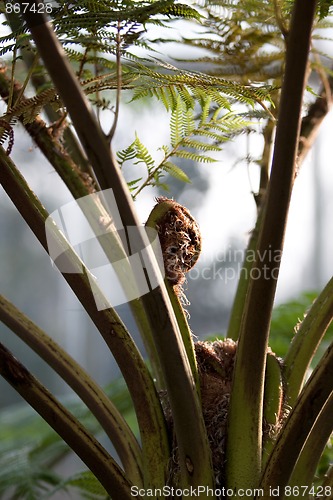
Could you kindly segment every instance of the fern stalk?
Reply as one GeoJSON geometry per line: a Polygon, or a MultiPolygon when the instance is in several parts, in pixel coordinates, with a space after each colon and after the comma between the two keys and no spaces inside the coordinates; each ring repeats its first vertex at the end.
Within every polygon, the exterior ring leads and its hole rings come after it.
{"type": "MultiPolygon", "coordinates": [[[[192,374],[198,395],[200,390],[199,380],[192,336],[183,306],[182,306],[179,298],[176,293],[172,284],[168,282],[166,277],[165,283],[170,300],[175,314],[186,352],[187,357],[191,366],[192,374]]],[[[175,204],[167,199],[154,207],[150,214],[145,226],[157,229],[159,222],[164,216],[175,204]]]]}
{"type": "Polygon", "coordinates": [[[315,475],[321,455],[331,435],[333,426],[332,420],[333,410],[333,393],[332,393],[319,415],[305,444],[302,449],[288,484],[292,487],[301,485],[311,487],[315,481],[315,475]]]}
{"type": "Polygon", "coordinates": [[[308,0],[305,4],[300,0],[295,0],[287,49],[285,77],[282,90],[272,167],[272,172],[263,214],[264,218],[259,236],[256,259],[253,268],[257,268],[261,279],[250,280],[240,331],[230,406],[227,453],[227,486],[234,489],[245,488],[254,488],[258,486],[261,469],[262,441],[262,412],[266,355],[271,314],[276,286],[279,265],[269,257],[271,249],[273,255],[281,255],[290,199],[295,173],[295,164],[300,126],[301,107],[305,83],[312,28],[316,5],[316,0],[308,0]],[[262,279],[268,272],[269,279],[262,279]]]}
{"type": "Polygon", "coordinates": [[[0,320],[5,324],[30,347],[52,368],[58,373],[67,384],[71,387],[87,406],[98,420],[113,444],[122,462],[129,479],[135,484],[140,485],[141,479],[142,460],[141,451],[135,437],[123,418],[108,397],[81,366],[44,332],[4,297],[0,295],[0,320]]]}
{"type": "MultiPolygon", "coordinates": [[[[184,483],[190,485],[213,485],[210,451],[201,408],[191,372],[175,317],[164,284],[142,298],[154,333],[154,339],[167,385],[172,408],[180,454],[180,461],[184,483]]],[[[119,168],[110,152],[105,139],[73,73],[54,34],[43,15],[30,13],[28,8],[25,17],[38,49],[53,80],[70,114],[81,142],[90,160],[96,176],[102,189],[113,187],[118,208],[122,216],[124,226],[139,226],[139,224],[128,189],[120,173],[119,168]]],[[[161,276],[154,255],[149,251],[149,260],[157,282],[161,283],[161,276]]],[[[142,248],[149,246],[146,238],[142,238],[139,243],[142,248]]],[[[136,384],[143,393],[146,388],[136,380],[136,384]]],[[[159,475],[158,482],[162,481],[159,475]]]]}
{"type": "Polygon", "coordinates": [[[286,396],[289,405],[293,406],[302,387],[303,382],[312,359],[326,331],[333,319],[333,277],[331,279],[316,300],[307,313],[293,339],[285,358],[284,369],[284,375],[286,382],[286,396]]]}

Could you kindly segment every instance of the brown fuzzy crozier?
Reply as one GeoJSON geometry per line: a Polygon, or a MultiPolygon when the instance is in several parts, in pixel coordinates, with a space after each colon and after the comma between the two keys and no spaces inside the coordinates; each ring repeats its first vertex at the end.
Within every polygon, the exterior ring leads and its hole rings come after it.
{"type": "Polygon", "coordinates": [[[201,249],[201,236],[198,224],[187,209],[178,203],[165,197],[159,197],[157,200],[158,204],[167,201],[170,205],[170,209],[160,218],[156,227],[158,233],[164,260],[164,265],[167,279],[174,287],[175,292],[181,295],[182,287],[185,281],[185,274],[194,266],[198,259],[201,249]]]}

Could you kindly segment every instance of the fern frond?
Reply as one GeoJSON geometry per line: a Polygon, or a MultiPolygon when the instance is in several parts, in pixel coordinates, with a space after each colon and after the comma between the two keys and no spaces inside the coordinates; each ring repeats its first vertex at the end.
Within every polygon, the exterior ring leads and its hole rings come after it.
{"type": "Polygon", "coordinates": [[[328,16],[333,10],[333,4],[332,0],[320,0],[317,7],[320,20],[328,16]]]}
{"type": "Polygon", "coordinates": [[[16,450],[7,451],[2,450],[0,461],[0,492],[5,496],[8,491],[15,486],[15,495],[11,498],[31,498],[33,499],[40,498],[50,486],[54,486],[60,482],[58,475],[45,467],[32,457],[33,447],[26,445],[16,450]]]}
{"type": "Polygon", "coordinates": [[[54,88],[49,88],[44,90],[39,94],[31,98],[27,99],[22,99],[11,108],[7,113],[8,116],[17,117],[23,117],[23,124],[30,123],[38,115],[43,107],[47,104],[58,101],[58,96],[54,88]]]}
{"type": "Polygon", "coordinates": [[[145,66],[141,63],[137,63],[133,69],[134,73],[137,73],[136,88],[134,99],[137,99],[140,94],[147,95],[147,88],[151,94],[154,91],[158,93],[159,89],[164,88],[164,101],[166,94],[169,94],[167,101],[169,108],[172,101],[175,106],[176,102],[173,98],[174,94],[180,95],[188,107],[193,107],[196,99],[201,100],[205,95],[204,99],[210,96],[211,100],[224,107],[230,110],[231,104],[230,99],[234,99],[249,106],[253,107],[256,102],[260,104],[265,100],[270,102],[270,93],[273,88],[271,85],[243,85],[218,77],[198,72],[190,71],[180,70],[169,64],[153,61],[162,69],[159,71],[151,66],[145,66]],[[195,99],[191,98],[192,95],[195,99]]]}
{"type": "Polygon", "coordinates": [[[14,136],[13,125],[14,121],[13,119],[9,122],[3,119],[0,119],[0,143],[1,147],[7,140],[8,144],[6,150],[6,154],[9,156],[12,150],[14,143],[14,136]]]}
{"type": "Polygon", "coordinates": [[[200,151],[205,151],[203,152],[212,151],[218,152],[221,151],[221,148],[215,144],[211,144],[207,142],[203,142],[198,140],[189,138],[187,137],[182,140],[182,146],[200,151]]]}
{"type": "Polygon", "coordinates": [[[134,142],[131,144],[126,148],[122,150],[117,152],[117,156],[118,162],[121,166],[127,161],[133,160],[136,156],[135,142],[134,144],[134,142]]]}
{"type": "Polygon", "coordinates": [[[174,152],[174,156],[179,157],[177,158],[182,158],[190,160],[194,162],[208,163],[212,163],[217,161],[216,159],[206,156],[201,155],[191,152],[184,150],[178,150],[174,152]]]}
{"type": "Polygon", "coordinates": [[[60,491],[65,491],[69,488],[75,488],[80,494],[81,498],[84,498],[88,500],[105,500],[109,498],[106,491],[99,482],[93,474],[89,471],[83,471],[75,475],[64,481],[54,489],[51,493],[52,497],[56,493],[60,491]]]}
{"type": "Polygon", "coordinates": [[[173,163],[169,161],[168,161],[162,164],[162,166],[164,171],[165,171],[178,180],[182,181],[183,182],[190,183],[191,181],[187,174],[178,166],[173,163]]]}
{"type": "Polygon", "coordinates": [[[180,96],[178,96],[177,103],[171,114],[170,125],[170,135],[171,145],[175,148],[178,143],[182,140],[184,136],[185,116],[185,108],[184,103],[180,96]]]}
{"type": "Polygon", "coordinates": [[[203,124],[207,122],[210,111],[211,103],[211,96],[209,95],[203,99],[201,95],[200,97],[201,105],[201,113],[199,127],[203,125],[203,124]]]}
{"type": "Polygon", "coordinates": [[[204,126],[197,130],[196,133],[197,136],[207,137],[207,138],[215,141],[218,143],[223,142],[227,140],[225,136],[216,132],[215,132],[208,127],[210,126],[204,126]]]}
{"type": "Polygon", "coordinates": [[[147,148],[143,145],[136,133],[136,137],[135,140],[133,144],[135,149],[136,155],[137,160],[136,163],[144,163],[147,167],[148,171],[154,167],[155,163],[147,148]]]}
{"type": "Polygon", "coordinates": [[[134,191],[138,189],[139,185],[143,178],[141,177],[139,178],[131,180],[133,181],[128,181],[127,184],[129,188],[130,191],[134,191]]]}

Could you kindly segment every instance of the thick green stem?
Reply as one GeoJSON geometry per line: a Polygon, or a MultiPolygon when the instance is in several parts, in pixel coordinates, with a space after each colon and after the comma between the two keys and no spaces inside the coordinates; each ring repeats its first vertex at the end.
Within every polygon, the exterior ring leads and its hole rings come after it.
{"type": "MultiPolygon", "coordinates": [[[[158,354],[163,371],[172,408],[179,449],[184,484],[195,485],[213,485],[210,452],[202,412],[188,360],[182,342],[176,319],[153,252],[147,248],[147,258],[155,281],[162,284],[143,297],[146,313],[150,321],[158,354]]],[[[115,196],[124,227],[139,226],[129,191],[118,166],[109,148],[104,136],[56,37],[43,15],[35,14],[28,8],[24,15],[35,42],[53,81],[59,92],[70,114],[80,140],[102,189],[112,188],[115,196]]],[[[141,248],[149,247],[147,238],[140,234],[137,241],[141,248]]],[[[29,5],[35,3],[30,0],[29,5]]]]}
{"type": "Polygon", "coordinates": [[[266,354],[270,322],[288,213],[290,200],[295,174],[295,164],[299,135],[303,93],[305,86],[312,27],[315,13],[316,0],[309,0],[305,3],[301,0],[295,1],[288,42],[285,77],[283,83],[273,159],[271,179],[263,209],[263,221],[259,236],[256,259],[252,271],[249,287],[242,319],[235,369],[229,416],[227,455],[227,486],[234,489],[245,488],[253,488],[258,485],[261,469],[262,441],[262,411],[266,354]]]}
{"type": "Polygon", "coordinates": [[[83,461],[89,468],[104,487],[109,494],[117,498],[130,500],[132,497],[130,491],[131,485],[120,468],[112,458],[95,438],[83,427],[81,423],[52,396],[39,381],[35,379],[25,367],[19,362],[14,357],[1,343],[0,346],[0,373],[15,389],[43,418],[69,445],[73,450],[83,461]]]}
{"type": "Polygon", "coordinates": [[[135,484],[139,485],[142,480],[142,457],[140,448],[134,435],[121,415],[105,393],[93,380],[83,368],[52,339],[20,311],[4,297],[0,295],[0,320],[5,324],[59,374],[62,378],[76,393],[88,407],[100,423],[114,445],[129,479],[135,484]]]}
{"type": "Polygon", "coordinates": [[[317,298],[305,317],[293,339],[285,358],[284,369],[284,376],[286,383],[286,400],[289,406],[293,406],[302,387],[307,371],[321,341],[333,318],[333,277],[317,298]]]}
{"type": "Polygon", "coordinates": [[[192,335],[187,319],[186,314],[182,305],[179,298],[175,292],[173,287],[170,283],[166,282],[166,286],[170,299],[173,309],[175,313],[176,317],[183,341],[187,357],[188,357],[197,392],[200,394],[200,386],[197,365],[192,335]]]}

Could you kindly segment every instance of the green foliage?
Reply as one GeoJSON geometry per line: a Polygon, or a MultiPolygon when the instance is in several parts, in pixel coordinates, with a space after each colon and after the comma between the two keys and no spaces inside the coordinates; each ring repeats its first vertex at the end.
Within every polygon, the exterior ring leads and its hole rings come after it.
{"type": "Polygon", "coordinates": [[[105,490],[93,474],[89,471],[85,471],[80,473],[79,473],[64,481],[54,490],[50,492],[50,498],[59,491],[65,491],[69,489],[74,489],[80,493],[80,498],[90,500],[105,500],[108,498],[110,498],[105,490]]]}
{"type": "Polygon", "coordinates": [[[271,325],[270,344],[274,352],[281,357],[285,356],[298,324],[301,322],[306,312],[318,295],[316,292],[309,292],[303,294],[295,299],[277,306],[273,311],[271,325]]]}
{"type": "MultiPolygon", "coordinates": [[[[291,341],[300,324],[306,315],[307,312],[319,294],[316,292],[305,292],[295,299],[279,305],[273,310],[270,335],[270,345],[273,351],[280,357],[284,357],[286,354],[291,341]]],[[[333,326],[331,325],[328,330],[325,337],[325,341],[320,344],[319,349],[315,356],[313,364],[315,365],[323,354],[329,343],[333,337],[333,326]]]]}
{"type": "Polygon", "coordinates": [[[256,101],[262,105],[264,100],[270,100],[270,93],[273,88],[269,85],[263,85],[259,86],[249,85],[241,85],[233,81],[195,71],[178,70],[175,66],[155,60],[156,68],[139,63],[133,68],[137,76],[133,100],[147,96],[156,97],[163,102],[167,110],[174,110],[177,104],[177,96],[180,96],[188,108],[193,108],[197,101],[205,100],[209,97],[222,107],[230,109],[231,103],[234,99],[241,103],[253,107],[256,101]]]}
{"type": "Polygon", "coordinates": [[[152,156],[137,136],[133,143],[123,150],[117,153],[119,165],[123,168],[125,162],[143,163],[147,171],[146,179],[142,177],[130,181],[129,185],[135,198],[144,187],[149,185],[164,188],[168,187],[160,181],[166,173],[183,182],[190,182],[189,177],[180,167],[170,160],[174,158],[187,159],[195,162],[212,163],[217,160],[206,153],[220,152],[222,143],[246,131],[250,124],[240,116],[230,112],[225,112],[224,108],[215,106],[210,109],[211,100],[209,96],[205,100],[201,98],[202,112],[195,117],[193,107],[188,107],[179,93],[171,114],[170,125],[170,145],[164,145],[159,149],[163,154],[163,159],[159,163],[155,162],[152,156]]]}
{"type": "Polygon", "coordinates": [[[322,19],[326,17],[332,12],[333,4],[332,0],[321,0],[318,2],[318,6],[319,18],[322,19]]]}
{"type": "MultiPolygon", "coordinates": [[[[95,477],[88,470],[65,479],[53,472],[53,468],[71,452],[67,444],[33,410],[25,405],[18,404],[0,412],[0,496],[12,490],[12,500],[24,498],[32,500],[39,500],[43,498],[50,498],[59,491],[70,492],[73,487],[81,492],[82,498],[93,499],[105,498],[105,491],[95,477]]],[[[112,382],[106,389],[107,393],[117,407],[131,424],[137,433],[137,425],[126,385],[124,383],[123,378],[112,382]]],[[[82,403],[72,396],[68,396],[63,400],[66,405],[90,431],[96,434],[101,432],[100,426],[82,403]]]]}
{"type": "MultiPolygon", "coordinates": [[[[136,195],[146,184],[168,189],[162,178],[167,173],[184,182],[190,181],[179,165],[171,161],[172,157],[207,163],[214,161],[212,157],[201,153],[219,152],[221,143],[233,137],[248,125],[239,118],[225,113],[231,110],[234,103],[239,103],[253,110],[257,104],[267,110],[265,103],[270,103],[270,94],[274,89],[270,84],[254,85],[248,82],[246,86],[230,80],[200,72],[179,69],[168,63],[156,59],[134,56],[131,51],[137,47],[149,51],[156,50],[145,34],[150,23],[166,26],[175,18],[192,19],[201,23],[203,18],[197,9],[181,3],[148,0],[144,2],[118,1],[75,2],[71,3],[61,1],[51,14],[57,34],[70,60],[75,67],[83,89],[95,106],[110,113],[113,107],[113,94],[109,91],[117,91],[119,86],[132,91],[134,101],[147,96],[157,98],[171,114],[171,149],[162,146],[166,156],[155,166],[151,156],[137,138],[129,148],[130,159],[147,166],[147,178],[129,179],[129,187],[136,195]],[[122,55],[121,78],[119,78],[115,57],[122,55]],[[224,111],[225,117],[217,118],[224,111]]],[[[28,123],[32,122],[45,106],[52,104],[55,110],[61,110],[63,106],[54,88],[45,81],[44,85],[38,88],[38,94],[28,99],[20,98],[8,111],[5,119],[17,117],[28,123]]],[[[2,54],[9,54],[19,48],[27,55],[35,51],[24,23],[17,27],[11,33],[0,38],[3,47],[2,54]]],[[[41,76],[43,67],[39,65],[32,69],[28,78],[41,76]]],[[[121,151],[117,154],[122,165],[125,152],[121,151]]]]}

